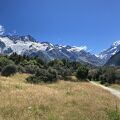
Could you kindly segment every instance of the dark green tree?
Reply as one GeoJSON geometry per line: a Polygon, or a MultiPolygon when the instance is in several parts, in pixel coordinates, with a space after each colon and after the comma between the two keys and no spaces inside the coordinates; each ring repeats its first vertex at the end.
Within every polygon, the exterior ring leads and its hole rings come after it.
{"type": "Polygon", "coordinates": [[[6,66],[12,64],[14,64],[14,62],[8,58],[7,57],[1,56],[0,59],[0,71],[6,66]]]}
{"type": "Polygon", "coordinates": [[[6,65],[8,66],[4,67],[1,73],[2,76],[6,76],[7,77],[13,75],[17,72],[16,66],[14,65],[6,65]]]}
{"type": "Polygon", "coordinates": [[[81,80],[83,80],[87,79],[88,75],[88,68],[86,66],[82,66],[82,65],[77,69],[76,73],[76,77],[81,80]]]}

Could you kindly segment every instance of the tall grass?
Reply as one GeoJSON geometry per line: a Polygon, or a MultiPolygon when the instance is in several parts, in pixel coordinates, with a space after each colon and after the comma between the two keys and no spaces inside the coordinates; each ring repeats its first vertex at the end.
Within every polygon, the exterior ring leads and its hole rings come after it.
{"type": "MultiPolygon", "coordinates": [[[[35,85],[26,83],[25,78],[29,76],[25,74],[16,74],[15,76],[6,78],[4,77],[0,77],[0,120],[110,120],[111,117],[112,116],[114,116],[114,112],[112,112],[116,110],[116,104],[117,106],[117,115],[119,115],[120,109],[120,100],[115,97],[108,92],[91,84],[86,82],[82,82],[82,83],[78,82],[58,81],[57,83],[51,84],[47,84],[35,85]]],[[[115,115],[116,117],[116,112],[115,115]]]]}

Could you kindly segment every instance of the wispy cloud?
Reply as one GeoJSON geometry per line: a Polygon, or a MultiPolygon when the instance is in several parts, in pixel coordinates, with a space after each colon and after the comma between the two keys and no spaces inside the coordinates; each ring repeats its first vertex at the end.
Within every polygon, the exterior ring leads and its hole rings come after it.
{"type": "Polygon", "coordinates": [[[3,35],[5,32],[4,26],[0,25],[0,35],[3,35]]]}

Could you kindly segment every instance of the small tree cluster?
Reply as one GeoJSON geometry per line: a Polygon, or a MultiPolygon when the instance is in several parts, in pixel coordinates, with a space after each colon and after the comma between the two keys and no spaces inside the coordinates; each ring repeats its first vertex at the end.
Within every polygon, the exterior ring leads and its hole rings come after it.
{"type": "Polygon", "coordinates": [[[27,78],[27,82],[32,83],[38,84],[39,83],[43,82],[47,83],[56,82],[57,80],[57,71],[51,68],[47,69],[49,70],[41,69],[39,69],[36,73],[36,74],[31,76],[27,78]]]}
{"type": "Polygon", "coordinates": [[[76,76],[79,80],[86,80],[88,76],[88,68],[84,66],[81,66],[77,69],[76,76]]]}
{"type": "Polygon", "coordinates": [[[2,71],[2,69],[8,65],[10,65],[14,64],[14,62],[8,58],[4,56],[1,56],[0,59],[0,71],[2,71]]]}
{"type": "Polygon", "coordinates": [[[74,61],[70,61],[66,59],[59,60],[55,59],[57,60],[50,61],[48,64],[48,66],[51,66],[52,68],[57,70],[59,78],[62,79],[66,80],[70,77],[69,76],[75,75],[74,74],[79,66],[80,66],[80,63],[74,61]]]}
{"type": "Polygon", "coordinates": [[[99,81],[99,78],[102,73],[102,70],[100,69],[90,69],[88,73],[88,79],[91,80],[99,81]]]}
{"type": "Polygon", "coordinates": [[[102,68],[93,69],[89,70],[89,72],[88,76],[89,80],[91,80],[100,81],[102,85],[103,84],[109,84],[116,83],[120,83],[120,69],[119,68],[111,67],[100,67],[102,68]]]}
{"type": "Polygon", "coordinates": [[[8,66],[4,67],[1,73],[2,76],[6,76],[7,77],[13,75],[17,72],[16,66],[14,65],[6,65],[8,66]]]}
{"type": "Polygon", "coordinates": [[[110,83],[108,84],[116,83],[120,83],[120,68],[118,67],[95,67],[91,65],[88,64],[84,65],[80,64],[79,62],[67,60],[68,59],[57,60],[57,59],[47,62],[47,63],[43,61],[43,60],[36,56],[37,57],[29,57],[25,55],[22,56],[15,53],[11,54],[13,55],[7,56],[0,56],[0,69],[1,75],[8,76],[12,75],[17,72],[34,74],[33,75],[33,76],[28,78],[27,81],[32,81],[32,83],[38,83],[42,81],[45,82],[52,82],[57,80],[57,78],[67,80],[71,77],[69,76],[77,75],[75,76],[79,79],[77,80],[86,80],[86,79],[99,81],[103,84],[110,83]]]}

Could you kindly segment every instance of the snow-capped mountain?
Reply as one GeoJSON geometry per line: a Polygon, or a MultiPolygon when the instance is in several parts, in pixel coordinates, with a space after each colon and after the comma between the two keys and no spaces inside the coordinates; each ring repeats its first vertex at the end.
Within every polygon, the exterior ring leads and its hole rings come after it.
{"type": "Polygon", "coordinates": [[[99,57],[104,60],[104,64],[106,62],[114,55],[118,52],[120,51],[120,40],[119,40],[115,42],[110,46],[111,47],[105,50],[99,54],[99,57]]]}
{"type": "Polygon", "coordinates": [[[33,36],[28,35],[24,36],[12,35],[13,36],[7,35],[3,35],[1,36],[0,37],[0,54],[7,55],[9,55],[13,53],[14,52],[21,55],[25,54],[31,56],[38,56],[44,60],[49,61],[55,59],[62,59],[64,58],[76,61],[84,62],[96,65],[102,65],[103,63],[103,61],[98,57],[88,52],[87,53],[86,47],[80,47],[70,46],[54,45],[50,43],[46,42],[39,42],[32,37],[33,36]]]}

